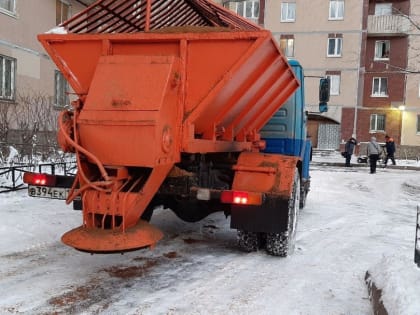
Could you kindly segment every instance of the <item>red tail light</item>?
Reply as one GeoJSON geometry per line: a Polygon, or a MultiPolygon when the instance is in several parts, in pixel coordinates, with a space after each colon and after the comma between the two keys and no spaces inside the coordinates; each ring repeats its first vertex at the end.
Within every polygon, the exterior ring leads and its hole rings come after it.
{"type": "Polygon", "coordinates": [[[220,199],[222,203],[234,204],[251,205],[261,205],[262,203],[263,198],[262,193],[247,192],[233,191],[222,191],[220,199]]]}
{"type": "Polygon", "coordinates": [[[44,174],[36,173],[30,173],[26,172],[28,173],[24,173],[23,182],[31,185],[42,186],[55,186],[56,182],[56,177],[53,175],[44,174]]]}

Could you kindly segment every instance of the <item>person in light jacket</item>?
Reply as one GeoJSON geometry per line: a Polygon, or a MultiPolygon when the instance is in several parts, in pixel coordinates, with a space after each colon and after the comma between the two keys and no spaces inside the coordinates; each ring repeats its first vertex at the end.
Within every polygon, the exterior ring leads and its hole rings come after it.
{"type": "Polygon", "coordinates": [[[377,162],[380,156],[381,150],[381,149],[380,145],[376,142],[376,138],[375,137],[371,137],[371,141],[368,143],[367,148],[367,156],[369,157],[370,167],[370,174],[372,174],[376,173],[377,162]]]}

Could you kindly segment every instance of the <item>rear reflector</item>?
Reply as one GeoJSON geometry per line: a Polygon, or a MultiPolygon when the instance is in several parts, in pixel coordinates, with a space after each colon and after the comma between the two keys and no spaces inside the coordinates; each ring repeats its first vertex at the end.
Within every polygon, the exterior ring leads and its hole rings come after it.
{"type": "Polygon", "coordinates": [[[261,205],[262,203],[263,198],[262,193],[247,192],[235,191],[222,191],[220,199],[222,204],[223,203],[233,204],[252,205],[261,205]]]}
{"type": "Polygon", "coordinates": [[[210,190],[208,189],[199,189],[197,190],[197,194],[196,198],[199,200],[207,200],[207,201],[211,199],[211,197],[210,190]]]}
{"type": "Polygon", "coordinates": [[[56,177],[53,175],[26,172],[24,175],[23,179],[24,183],[31,185],[40,186],[48,186],[50,187],[55,186],[56,182],[56,177]]]}

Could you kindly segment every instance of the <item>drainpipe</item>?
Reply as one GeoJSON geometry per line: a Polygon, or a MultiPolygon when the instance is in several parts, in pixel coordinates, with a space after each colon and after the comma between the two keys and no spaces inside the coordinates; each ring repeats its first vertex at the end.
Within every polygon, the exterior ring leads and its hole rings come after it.
{"type": "Polygon", "coordinates": [[[361,28],[359,46],[359,53],[360,59],[358,63],[358,85],[357,87],[358,91],[354,111],[353,134],[357,140],[357,127],[358,109],[358,105],[361,104],[363,108],[364,83],[366,62],[366,48],[361,45],[366,45],[367,35],[367,22],[369,11],[368,13],[369,2],[368,0],[364,0],[363,3],[361,18],[361,28]],[[363,71],[361,65],[363,59],[363,71]]]}
{"type": "Polygon", "coordinates": [[[266,0],[260,0],[259,3],[259,13],[258,24],[264,27],[265,23],[265,4],[266,0]]]}

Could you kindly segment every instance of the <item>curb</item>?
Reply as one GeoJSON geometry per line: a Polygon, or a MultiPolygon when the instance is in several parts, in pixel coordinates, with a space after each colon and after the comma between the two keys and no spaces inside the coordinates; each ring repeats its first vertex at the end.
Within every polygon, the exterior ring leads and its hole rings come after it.
{"type": "Polygon", "coordinates": [[[365,281],[368,288],[369,296],[373,309],[373,314],[376,315],[389,315],[389,314],[384,305],[382,299],[382,290],[378,288],[377,287],[373,281],[369,271],[367,271],[365,275],[365,281]]]}
{"type": "MultiPolygon", "coordinates": [[[[310,165],[328,166],[343,167],[344,169],[344,162],[316,162],[312,161],[311,160],[310,165]]],[[[387,169],[391,169],[408,170],[420,171],[420,167],[410,166],[408,166],[390,165],[385,168],[387,169]]],[[[367,168],[369,164],[362,163],[364,164],[351,164],[351,167],[363,167],[367,168]]],[[[378,164],[377,169],[385,169],[379,165],[378,164]]]]}

